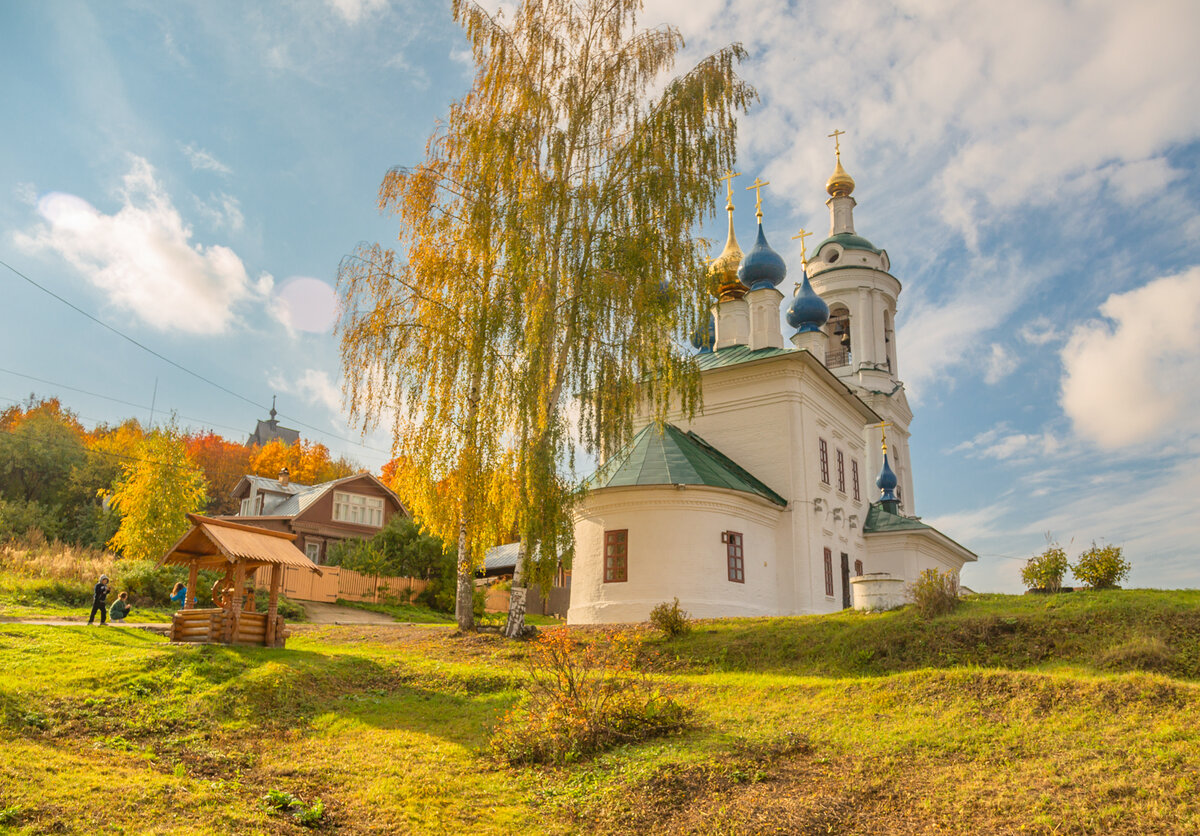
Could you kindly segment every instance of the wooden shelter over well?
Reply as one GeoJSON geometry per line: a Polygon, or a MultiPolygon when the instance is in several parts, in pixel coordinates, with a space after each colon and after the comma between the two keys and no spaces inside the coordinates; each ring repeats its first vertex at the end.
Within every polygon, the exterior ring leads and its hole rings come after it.
{"type": "Polygon", "coordinates": [[[162,564],[189,566],[189,574],[186,601],[183,609],[174,614],[170,634],[170,640],[205,643],[248,644],[283,647],[287,634],[283,619],[277,612],[278,598],[285,567],[301,567],[320,575],[322,571],[295,546],[296,534],[274,531],[188,513],[192,527],[163,557],[162,564]],[[224,572],[213,588],[214,607],[201,609],[195,607],[198,572],[203,569],[224,572]],[[270,567],[268,608],[266,613],[256,612],[252,588],[255,572],[270,567]]]}

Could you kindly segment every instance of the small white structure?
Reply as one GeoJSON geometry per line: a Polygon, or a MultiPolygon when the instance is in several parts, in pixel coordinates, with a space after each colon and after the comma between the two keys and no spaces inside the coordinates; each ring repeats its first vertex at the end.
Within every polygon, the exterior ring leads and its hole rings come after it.
{"type": "Polygon", "coordinates": [[[632,441],[592,476],[590,492],[577,508],[569,623],[645,621],[654,605],[678,597],[682,607],[695,617],[758,616],[828,612],[852,606],[852,588],[862,587],[862,600],[889,606],[925,568],[957,572],[976,555],[911,515],[915,500],[908,457],[908,426],[912,417],[898,373],[894,320],[901,283],[890,274],[889,256],[853,231],[854,182],[841,166],[839,152],[834,174],[828,182],[831,235],[821,242],[788,304],[787,320],[797,331],[786,348],[778,321],[786,264],[766,243],[760,205],[756,245],[743,256],[733,229],[732,185],[728,191],[729,235],[725,249],[712,266],[717,296],[709,323],[694,335],[703,390],[703,413],[688,422],[676,413],[664,427],[651,423],[647,410],[632,441]],[[876,578],[885,572],[895,583],[876,578]]]}
{"type": "Polygon", "coordinates": [[[884,571],[851,578],[853,608],[862,611],[884,611],[898,608],[908,602],[908,598],[905,581],[884,571]]]}

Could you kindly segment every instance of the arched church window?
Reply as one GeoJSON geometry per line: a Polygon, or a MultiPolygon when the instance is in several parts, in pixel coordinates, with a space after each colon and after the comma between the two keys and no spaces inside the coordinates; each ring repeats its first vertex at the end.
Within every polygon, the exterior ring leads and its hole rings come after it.
{"type": "Polygon", "coordinates": [[[850,327],[851,319],[848,309],[843,305],[836,305],[831,307],[830,317],[828,321],[829,332],[832,336],[826,355],[826,367],[833,368],[851,364],[851,334],[850,327]]]}

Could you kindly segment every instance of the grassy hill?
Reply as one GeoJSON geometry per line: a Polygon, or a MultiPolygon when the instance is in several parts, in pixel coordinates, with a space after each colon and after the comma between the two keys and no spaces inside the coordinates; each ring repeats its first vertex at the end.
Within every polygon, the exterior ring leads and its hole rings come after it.
{"type": "MultiPolygon", "coordinates": [[[[505,768],[488,754],[489,731],[522,696],[526,647],[490,635],[456,636],[449,627],[298,627],[286,650],[172,646],[155,636],[126,628],[47,628],[0,624],[0,824],[16,832],[303,833],[311,829],[262,799],[274,791],[321,807],[311,830],[350,833],[1195,833],[1200,827],[1200,592],[1130,591],[1043,596],[977,596],[949,616],[922,622],[912,611],[699,623],[691,634],[673,641],[651,635],[647,649],[661,661],[656,683],[695,710],[696,726],[680,735],[625,747],[559,768],[505,768]]],[[[600,640],[600,632],[580,630],[583,640],[600,640]]]]}

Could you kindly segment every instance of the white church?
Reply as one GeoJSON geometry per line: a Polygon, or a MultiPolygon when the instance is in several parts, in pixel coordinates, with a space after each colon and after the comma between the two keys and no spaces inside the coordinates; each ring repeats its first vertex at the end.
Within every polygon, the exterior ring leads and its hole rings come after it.
{"type": "Polygon", "coordinates": [[[908,440],[912,415],[899,374],[894,323],[901,283],[891,274],[888,254],[854,231],[854,182],[841,164],[839,146],[834,172],[827,184],[831,231],[804,262],[802,280],[787,303],[786,320],[795,331],[786,346],[779,318],[786,264],[766,243],[759,196],[757,241],[747,254],[739,248],[734,229],[731,176],[727,174],[729,227],[727,245],[711,267],[718,293],[709,326],[694,335],[702,381],[703,412],[688,422],[676,415],[663,428],[641,415],[634,439],[591,477],[589,493],[577,508],[568,623],[644,622],[655,605],[675,599],[695,618],[828,613],[852,606],[893,605],[926,567],[956,573],[976,555],[917,517],[908,440]]]}

